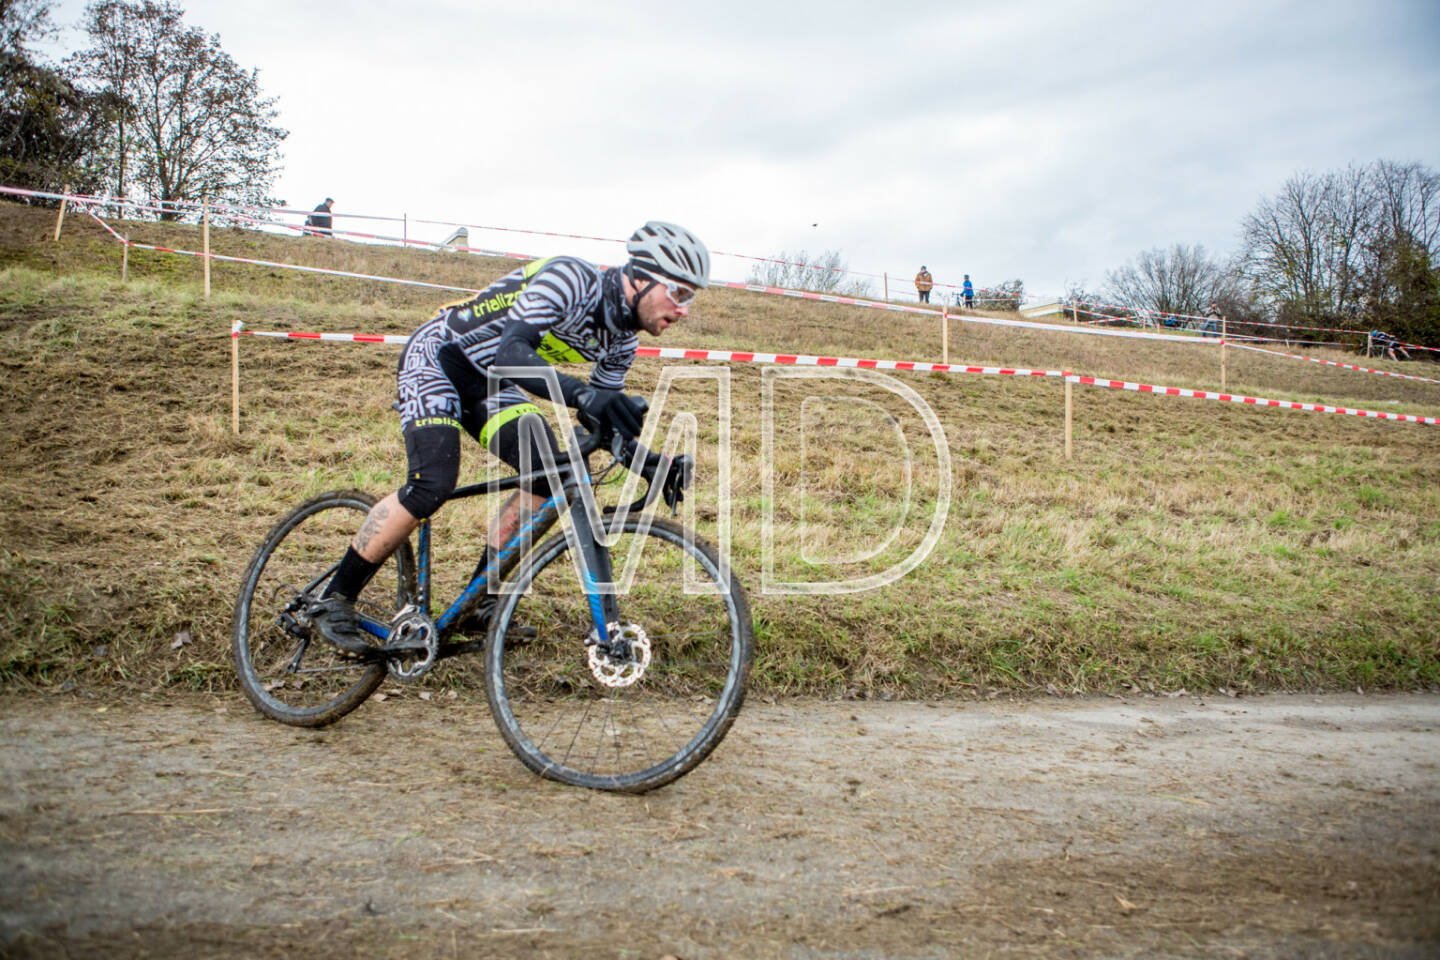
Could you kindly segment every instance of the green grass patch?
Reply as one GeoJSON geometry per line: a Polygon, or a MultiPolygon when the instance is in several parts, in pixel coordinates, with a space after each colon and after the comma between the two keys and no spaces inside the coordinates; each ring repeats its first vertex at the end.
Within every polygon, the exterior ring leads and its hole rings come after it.
{"type": "MultiPolygon", "coordinates": [[[[763,387],[757,366],[732,368],[734,443],[730,496],[735,567],[750,592],[757,628],[756,692],[829,696],[979,696],[995,690],[1422,688],[1440,684],[1440,428],[1076,388],[1075,459],[1063,459],[1061,386],[1028,378],[896,374],[937,414],[947,438],[952,478],[944,487],[923,421],[903,399],[856,380],[785,381],[776,386],[777,440],[767,459],[758,430],[763,387]],[[767,591],[762,526],[773,523],[773,582],[841,581],[879,574],[919,550],[942,494],[950,499],[946,521],[924,563],[871,592],[821,597],[767,591]],[[915,455],[910,475],[901,470],[903,448],[915,455]]],[[[52,244],[53,214],[0,203],[0,409],[5,419],[0,466],[0,684],[51,687],[69,682],[229,691],[229,619],[242,570],[270,525],[299,500],[349,486],[383,494],[399,485],[405,461],[393,411],[395,346],[246,339],[240,342],[241,434],[230,433],[230,324],[241,319],[251,328],[408,334],[448,294],[217,264],[213,299],[200,295],[198,264],[187,258],[135,252],[129,284],[119,283],[118,249],[83,220],[52,244]]],[[[712,289],[664,344],[938,361],[938,327],[926,318],[712,289]]],[[[1207,390],[1217,386],[1206,347],[992,329],[958,322],[951,325],[951,361],[1052,368],[1207,390]]],[[[1440,400],[1434,386],[1248,354],[1229,360],[1232,391],[1274,397],[1436,414],[1440,400]]],[[[213,237],[217,251],[465,286],[485,284],[512,263],[221,231],[213,237]]],[[[720,508],[713,386],[688,380],[673,395],[700,419],[697,526],[714,541],[720,508]]],[[[492,503],[447,506],[436,522],[436,569],[446,590],[467,573],[492,503]]],[[[197,247],[195,227],[126,224],[137,240],[197,247]]],[[[468,480],[501,473],[497,463],[471,443],[461,469],[468,480]]],[[[475,686],[478,664],[461,663],[436,674],[451,687],[475,686]]],[[[632,389],[651,390],[662,365],[641,359],[632,372],[632,389]]]]}

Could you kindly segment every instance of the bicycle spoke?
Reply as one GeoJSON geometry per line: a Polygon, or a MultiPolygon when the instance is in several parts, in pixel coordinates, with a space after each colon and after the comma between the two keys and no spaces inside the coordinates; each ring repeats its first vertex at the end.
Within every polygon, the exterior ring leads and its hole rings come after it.
{"type": "Polygon", "coordinates": [[[610,553],[620,563],[634,537],[644,537],[633,592],[620,600],[620,620],[612,626],[613,639],[631,652],[628,660],[618,651],[586,646],[591,616],[563,538],[553,538],[538,548],[521,573],[521,589],[497,610],[497,631],[515,622],[536,628],[523,643],[510,644],[504,636],[487,652],[487,689],[500,729],[522,760],[542,775],[602,789],[645,790],[674,779],[696,765],[725,734],[740,704],[750,654],[751,632],[747,607],[737,584],[695,595],[684,592],[687,553],[710,576],[719,565],[678,527],[652,521],[647,531],[628,526],[610,553]]]}
{"type": "MultiPolygon", "coordinates": [[[[359,662],[345,657],[313,631],[304,612],[320,593],[374,500],[359,492],[337,492],[316,497],[297,508],[273,529],[247,569],[236,610],[232,650],[241,687],[260,712],[283,722],[303,726],[317,726],[332,722],[362,703],[385,677],[384,664],[359,662]]],[[[404,598],[413,591],[414,563],[408,544],[402,546],[361,595],[356,607],[378,622],[387,623],[404,598]]]]}

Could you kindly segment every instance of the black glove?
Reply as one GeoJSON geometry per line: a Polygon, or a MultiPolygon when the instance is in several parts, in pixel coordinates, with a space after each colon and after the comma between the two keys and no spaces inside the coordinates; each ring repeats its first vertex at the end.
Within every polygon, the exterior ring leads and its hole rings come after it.
{"type": "Polygon", "coordinates": [[[627,438],[635,438],[639,436],[648,404],[643,398],[628,396],[617,390],[606,390],[585,386],[575,392],[575,405],[587,427],[609,427],[627,438]]]}
{"type": "Polygon", "coordinates": [[[667,506],[675,513],[678,504],[684,500],[684,490],[690,487],[693,481],[694,465],[693,458],[688,455],[682,455],[672,459],[652,452],[647,458],[641,472],[642,476],[653,486],[656,481],[656,477],[663,469],[664,475],[661,481],[661,494],[667,506]]]}
{"type": "Polygon", "coordinates": [[[672,459],[662,487],[662,496],[674,514],[679,502],[684,501],[684,491],[693,484],[694,460],[690,455],[682,455],[672,459]]]}

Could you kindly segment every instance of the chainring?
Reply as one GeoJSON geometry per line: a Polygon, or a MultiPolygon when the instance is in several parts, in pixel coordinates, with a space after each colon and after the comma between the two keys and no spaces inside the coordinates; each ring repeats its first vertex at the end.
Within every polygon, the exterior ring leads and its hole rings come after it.
{"type": "Polygon", "coordinates": [[[394,654],[387,658],[387,669],[390,675],[401,682],[413,682],[429,672],[437,660],[439,649],[439,632],[430,618],[412,607],[407,607],[399,612],[391,625],[391,629],[386,641],[386,648],[393,647],[423,649],[423,656],[394,654]]]}

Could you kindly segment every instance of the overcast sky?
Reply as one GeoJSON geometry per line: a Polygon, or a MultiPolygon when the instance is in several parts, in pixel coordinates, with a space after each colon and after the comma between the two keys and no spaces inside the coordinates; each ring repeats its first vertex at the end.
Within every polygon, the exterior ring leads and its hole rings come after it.
{"type": "MultiPolygon", "coordinates": [[[[718,4],[622,4],[596,0],[346,0],[191,0],[186,21],[214,34],[242,67],[256,67],[289,135],[275,195],[306,209],[333,195],[337,213],[375,213],[620,237],[650,217],[680,222],[721,251],[767,256],[783,250],[839,250],[854,270],[901,277],[904,289],[922,263],[943,283],[967,273],[981,286],[1020,277],[1032,293],[1060,293],[1068,283],[1102,284],[1106,273],[1148,248],[1182,242],[1229,254],[1243,216],[1299,169],[1322,171],[1381,158],[1440,166],[1440,1],[1249,0],[1196,3],[1011,0],[1007,3],[739,0],[718,4]]],[[[472,232],[471,244],[538,253],[570,252],[615,263],[619,247],[472,232]]],[[[716,274],[742,280],[749,264],[720,256],[716,274]]],[[[84,2],[65,0],[55,10],[62,25],[77,21],[84,2]]],[[[418,228],[411,235],[443,240],[444,228],[418,228]]]]}

